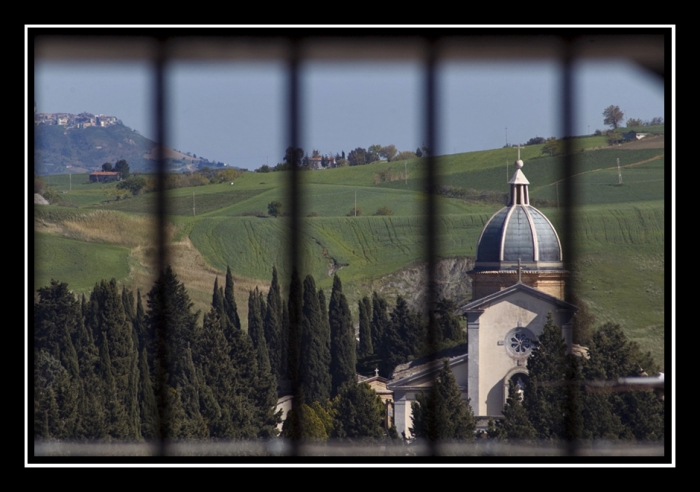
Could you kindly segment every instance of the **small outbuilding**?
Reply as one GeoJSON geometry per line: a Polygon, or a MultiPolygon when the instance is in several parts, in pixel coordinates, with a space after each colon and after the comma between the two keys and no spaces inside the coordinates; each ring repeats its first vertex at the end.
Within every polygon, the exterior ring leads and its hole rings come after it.
{"type": "Polygon", "coordinates": [[[90,173],[89,178],[90,182],[106,182],[115,181],[119,179],[119,173],[111,171],[98,171],[90,173]]]}

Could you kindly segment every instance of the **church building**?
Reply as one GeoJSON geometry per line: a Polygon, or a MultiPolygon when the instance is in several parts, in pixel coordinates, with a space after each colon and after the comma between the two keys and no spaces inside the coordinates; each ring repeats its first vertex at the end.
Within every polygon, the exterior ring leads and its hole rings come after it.
{"type": "MultiPolygon", "coordinates": [[[[462,392],[462,400],[469,400],[479,427],[485,426],[489,417],[501,418],[510,380],[522,388],[527,380],[526,360],[535,347],[550,312],[555,324],[561,327],[562,335],[570,349],[572,341],[572,321],[577,308],[563,300],[565,283],[568,273],[564,268],[561,243],[554,227],[544,214],[530,205],[528,181],[522,171],[523,163],[518,154],[515,172],[509,182],[510,190],[508,205],[494,214],[486,224],[478,241],[475,266],[468,274],[472,282],[473,300],[457,309],[466,321],[467,353],[447,353],[450,367],[462,392]]],[[[411,362],[397,366],[386,388],[393,391],[395,425],[399,434],[411,437],[411,404],[420,392],[427,392],[443,364],[442,359],[429,363],[411,362]]]]}

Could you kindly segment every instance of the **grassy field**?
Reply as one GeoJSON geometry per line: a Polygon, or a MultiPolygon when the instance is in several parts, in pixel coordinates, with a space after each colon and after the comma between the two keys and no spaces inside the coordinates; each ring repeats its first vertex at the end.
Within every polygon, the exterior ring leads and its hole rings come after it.
{"type": "Polygon", "coordinates": [[[34,286],[39,287],[49,285],[52,278],[68,283],[71,289],[76,292],[83,293],[89,292],[100,279],[116,278],[122,280],[129,276],[130,269],[129,258],[131,249],[121,246],[87,242],[62,237],[46,233],[35,232],[34,239],[35,243],[34,258],[34,286]]]}
{"type": "MultiPolygon", "coordinates": [[[[634,149],[623,146],[575,153],[575,169],[563,175],[559,169],[560,157],[541,157],[541,146],[528,146],[521,150],[532,198],[560,231],[563,226],[557,204],[564,202],[562,179],[574,179],[578,190],[574,236],[578,259],[570,277],[598,320],[620,322],[627,334],[664,365],[664,193],[665,165],[663,148],[634,149]],[[618,185],[617,158],[622,170],[622,185],[618,185]]],[[[421,262],[424,254],[425,200],[421,167],[423,159],[302,173],[302,241],[303,270],[314,275],[320,288],[329,289],[334,271],[340,274],[353,305],[363,292],[359,285],[381,284],[382,279],[421,262]],[[375,216],[378,207],[388,206],[394,215],[375,216]],[[362,216],[348,216],[356,201],[362,216]]],[[[288,208],[287,186],[290,173],[246,173],[231,183],[169,190],[171,262],[190,292],[197,309],[208,310],[213,280],[231,266],[234,274],[238,306],[245,321],[248,289],[268,284],[273,263],[277,266],[283,279],[287,274],[288,217],[266,217],[268,203],[278,200],[288,208]],[[192,212],[193,194],[197,213],[192,212]]],[[[114,278],[145,293],[151,288],[153,275],[152,211],[154,196],[149,194],[120,201],[108,201],[105,192],[112,184],[88,184],[74,175],[69,186],[68,175],[44,178],[63,194],[63,206],[35,207],[35,275],[37,286],[47,284],[52,277],[67,282],[76,292],[86,292],[100,279],[114,278]]],[[[494,202],[440,197],[438,201],[438,240],[440,257],[473,257],[479,235],[489,217],[503,205],[494,202]]],[[[507,192],[506,173],[512,175],[517,149],[508,148],[439,157],[441,184],[490,193],[507,192]]],[[[575,139],[575,149],[602,146],[599,136],[575,139]]]]}

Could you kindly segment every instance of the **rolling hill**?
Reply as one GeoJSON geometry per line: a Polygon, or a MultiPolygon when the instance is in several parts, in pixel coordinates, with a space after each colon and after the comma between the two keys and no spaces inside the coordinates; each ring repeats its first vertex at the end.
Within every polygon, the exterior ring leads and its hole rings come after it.
{"type": "MultiPolygon", "coordinates": [[[[557,203],[563,202],[563,179],[575,179],[578,191],[574,236],[578,256],[570,277],[598,320],[619,322],[631,339],[653,354],[663,367],[664,343],[664,296],[665,162],[662,136],[640,148],[634,144],[601,148],[597,137],[577,139],[576,172],[560,173],[560,157],[541,157],[541,146],[527,146],[522,153],[533,202],[561,232],[563,217],[557,203]],[[622,169],[622,185],[618,184],[617,158],[622,169]]],[[[330,291],[333,273],[339,273],[353,310],[361,297],[377,289],[392,299],[400,293],[418,302],[421,294],[425,195],[422,190],[421,158],[406,162],[381,162],[368,165],[302,173],[302,248],[304,272],[313,274],[319,287],[330,291]],[[390,208],[394,215],[374,215],[381,206],[390,208]],[[362,215],[348,216],[356,201],[362,215]]],[[[234,182],[170,190],[170,260],[198,308],[208,310],[215,276],[223,277],[228,264],[235,275],[237,304],[245,320],[248,289],[268,286],[273,263],[283,279],[289,275],[286,259],[289,219],[267,217],[267,204],[277,200],[288,207],[286,172],[245,173],[234,182]]],[[[87,292],[97,280],[113,277],[145,294],[153,282],[153,195],[148,194],[117,201],[107,198],[104,191],[114,184],[87,184],[74,175],[70,184],[68,176],[52,176],[52,186],[63,193],[62,205],[35,206],[35,286],[46,285],[52,277],[66,282],[77,292],[87,292]]],[[[488,218],[501,207],[508,173],[512,175],[516,149],[509,148],[439,157],[441,185],[461,193],[457,199],[445,192],[438,196],[439,255],[445,292],[463,302],[471,296],[467,272],[481,231],[488,218]]]]}

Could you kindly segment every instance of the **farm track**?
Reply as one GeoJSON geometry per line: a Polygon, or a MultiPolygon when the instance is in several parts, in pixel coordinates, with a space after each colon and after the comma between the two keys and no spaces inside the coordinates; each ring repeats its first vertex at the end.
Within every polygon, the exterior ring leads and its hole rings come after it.
{"type": "MultiPolygon", "coordinates": [[[[618,166],[610,166],[612,167],[602,168],[586,171],[572,175],[566,177],[548,184],[533,188],[533,190],[537,190],[542,189],[548,186],[555,185],[568,179],[588,174],[609,170],[616,170],[618,166]]],[[[629,168],[634,167],[654,161],[664,157],[666,155],[664,153],[645,160],[619,166],[621,168],[629,168]]]]}

